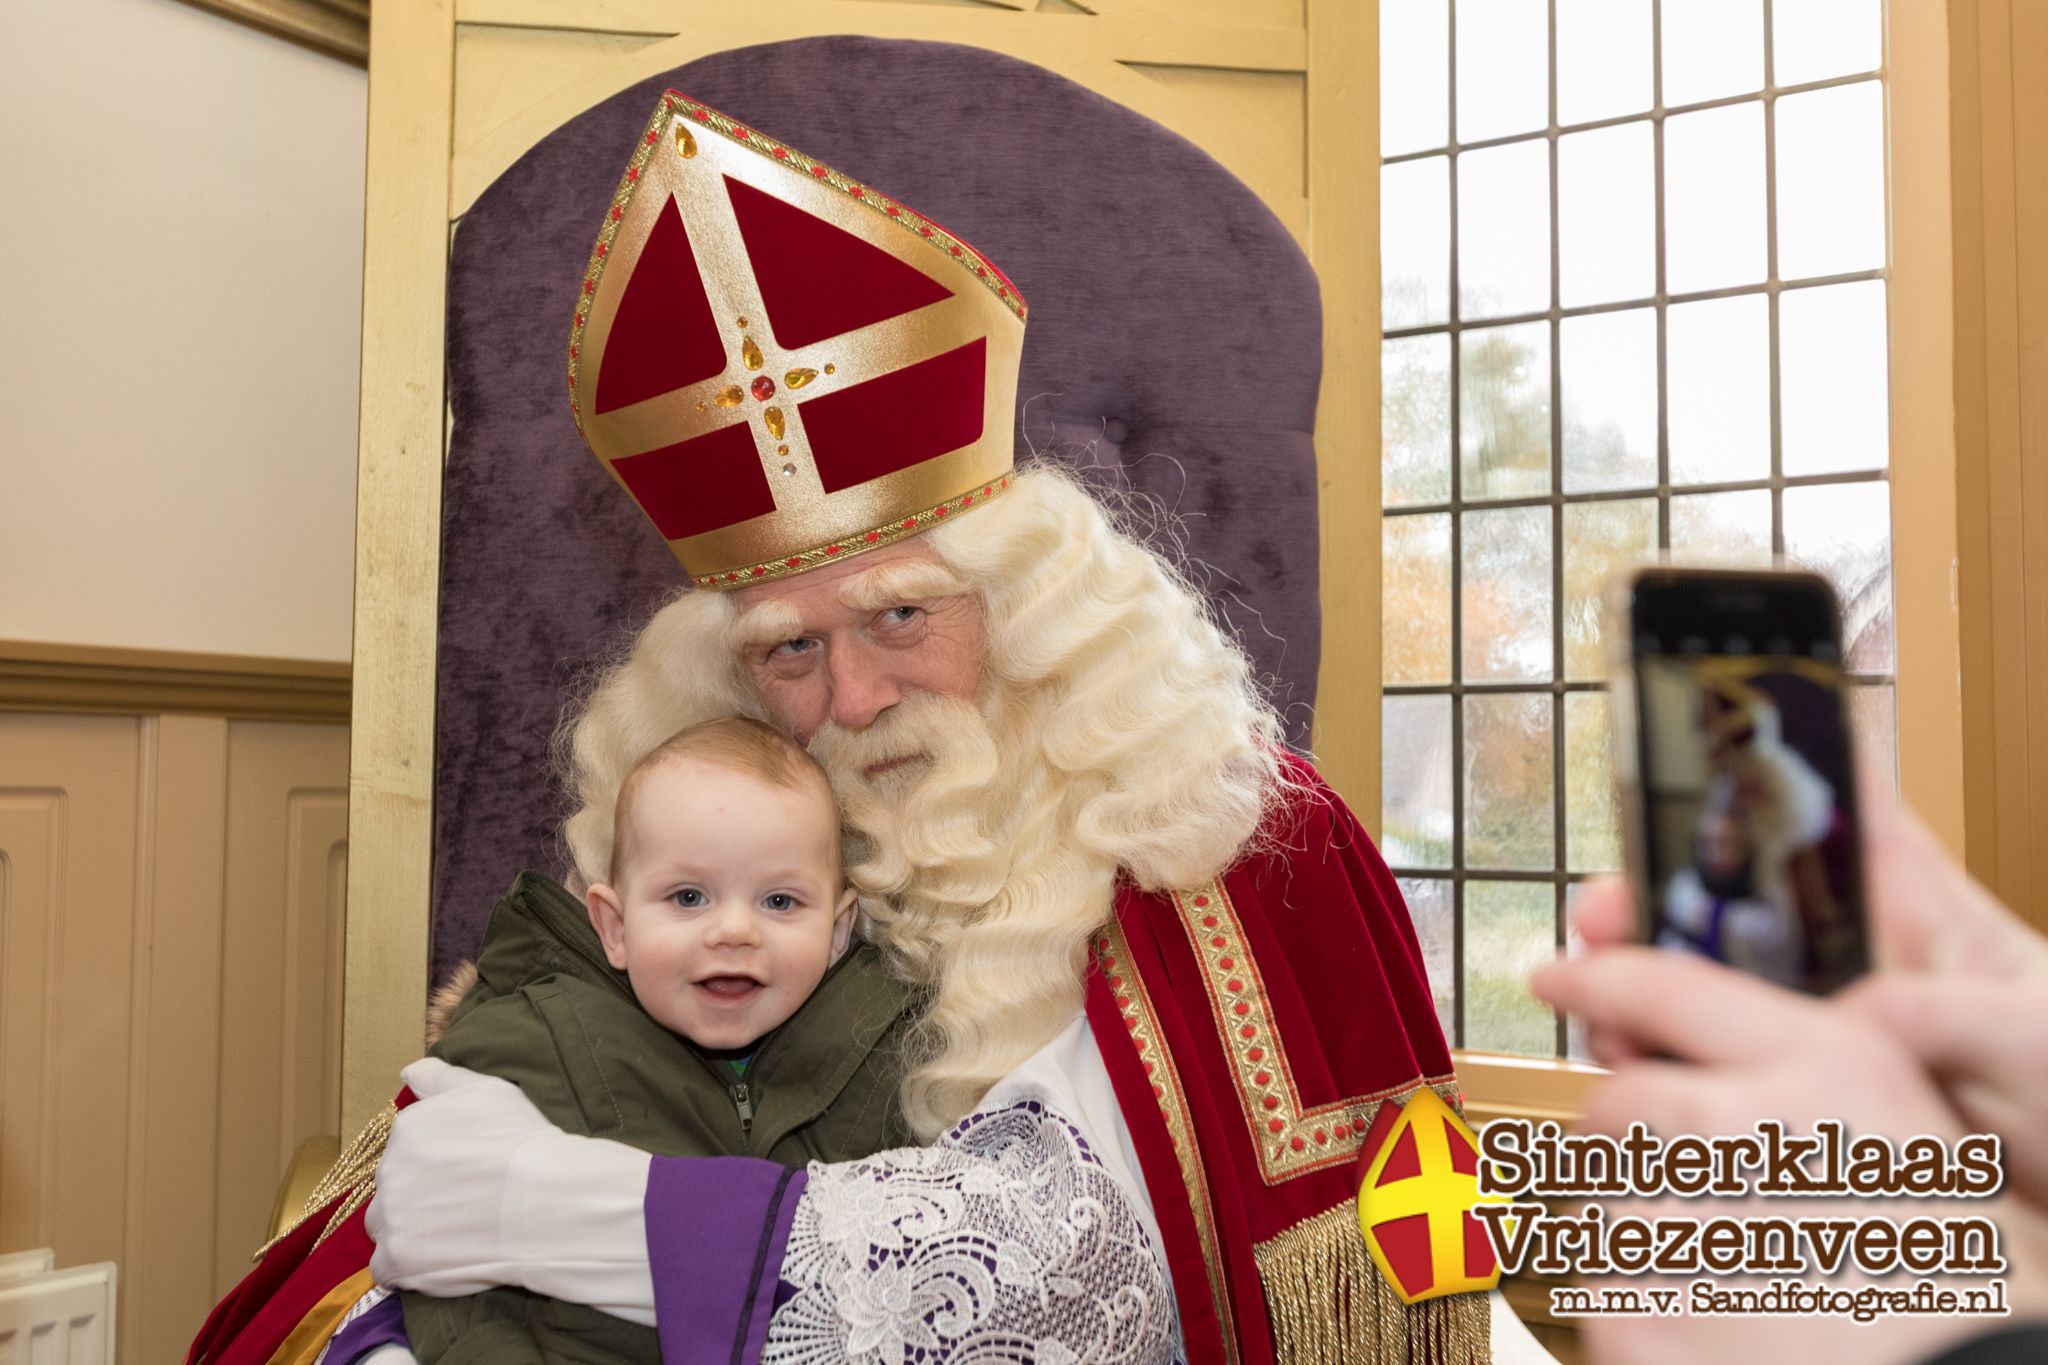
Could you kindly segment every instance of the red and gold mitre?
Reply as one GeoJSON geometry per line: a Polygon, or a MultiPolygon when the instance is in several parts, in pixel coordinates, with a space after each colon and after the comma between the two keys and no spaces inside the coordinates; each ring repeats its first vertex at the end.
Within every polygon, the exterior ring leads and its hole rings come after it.
{"type": "Polygon", "coordinates": [[[906,537],[1001,494],[1013,469],[1012,420],[1027,304],[1004,274],[972,247],[899,201],[672,90],[650,118],[612,201],[586,270],[569,346],[568,379],[575,421],[594,454],[650,517],[698,587],[729,588],[802,571],[906,537]]]}

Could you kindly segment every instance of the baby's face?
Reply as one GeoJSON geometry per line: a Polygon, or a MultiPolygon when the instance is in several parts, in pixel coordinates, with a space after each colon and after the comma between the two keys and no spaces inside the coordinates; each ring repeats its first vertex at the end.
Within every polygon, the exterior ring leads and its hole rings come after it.
{"type": "Polygon", "coordinates": [[[612,965],[627,972],[639,1003],[656,1021],[708,1049],[743,1048],[787,1020],[809,996],[850,937],[855,899],[839,877],[838,832],[827,796],[821,789],[789,790],[725,767],[685,756],[644,774],[626,815],[633,829],[615,832],[630,848],[618,887],[591,887],[588,904],[612,965]]]}

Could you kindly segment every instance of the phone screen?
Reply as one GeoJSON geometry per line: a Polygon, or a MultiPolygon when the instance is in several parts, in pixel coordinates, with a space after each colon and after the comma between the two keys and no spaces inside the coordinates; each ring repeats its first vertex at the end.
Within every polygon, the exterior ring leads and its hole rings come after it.
{"type": "Polygon", "coordinates": [[[1867,969],[1861,857],[1837,608],[1826,583],[1807,575],[1659,570],[1637,579],[1630,600],[1636,717],[1638,889],[1648,939],[1662,947],[1701,954],[1789,987],[1824,994],[1867,969]]]}

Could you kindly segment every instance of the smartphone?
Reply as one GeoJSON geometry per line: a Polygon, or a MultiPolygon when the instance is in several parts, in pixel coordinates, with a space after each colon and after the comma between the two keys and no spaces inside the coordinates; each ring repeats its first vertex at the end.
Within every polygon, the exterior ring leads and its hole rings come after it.
{"type": "Polygon", "coordinates": [[[1616,585],[1610,597],[1614,733],[1625,843],[1642,941],[1677,951],[1697,953],[1792,988],[1824,995],[1868,969],[1864,876],[1838,602],[1826,579],[1799,571],[1735,571],[1658,566],[1641,569],[1616,585]]]}

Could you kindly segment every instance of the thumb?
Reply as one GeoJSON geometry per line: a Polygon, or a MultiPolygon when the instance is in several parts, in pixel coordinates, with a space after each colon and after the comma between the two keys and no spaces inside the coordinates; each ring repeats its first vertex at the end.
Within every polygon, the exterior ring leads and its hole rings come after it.
{"type": "Polygon", "coordinates": [[[1999,1030],[1986,1027],[1986,1022],[2001,1017],[2001,998],[2014,990],[2008,983],[1927,975],[1875,974],[1840,993],[1841,1004],[1876,1022],[1929,1071],[1959,1075],[1979,1074],[1997,1070],[2002,1061],[1999,1030]]]}
{"type": "Polygon", "coordinates": [[[401,1079],[421,1100],[490,1080],[486,1075],[457,1066],[438,1058],[428,1057],[414,1062],[401,1070],[401,1079]]]}

